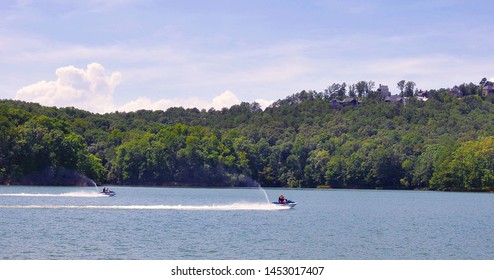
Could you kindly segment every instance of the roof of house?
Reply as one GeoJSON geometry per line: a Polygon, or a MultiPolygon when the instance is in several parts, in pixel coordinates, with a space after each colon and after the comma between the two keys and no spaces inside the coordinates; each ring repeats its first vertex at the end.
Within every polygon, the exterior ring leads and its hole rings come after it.
{"type": "Polygon", "coordinates": [[[348,97],[346,98],[342,101],[341,102],[347,103],[357,101],[356,99],[351,97],[348,97]]]}
{"type": "Polygon", "coordinates": [[[384,101],[387,102],[404,102],[405,100],[405,98],[397,95],[391,95],[393,96],[389,96],[385,97],[384,101]]]}
{"type": "Polygon", "coordinates": [[[484,88],[489,87],[494,87],[494,83],[490,81],[486,81],[484,84],[483,88],[484,86],[484,88]]]}
{"type": "Polygon", "coordinates": [[[389,87],[386,85],[381,85],[381,83],[378,89],[378,91],[383,91],[384,90],[389,91],[389,87]]]}

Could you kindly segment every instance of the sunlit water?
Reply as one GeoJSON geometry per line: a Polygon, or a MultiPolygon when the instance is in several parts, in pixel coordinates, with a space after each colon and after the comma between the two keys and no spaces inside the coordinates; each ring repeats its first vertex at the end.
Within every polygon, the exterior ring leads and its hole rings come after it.
{"type": "Polygon", "coordinates": [[[397,191],[310,190],[266,190],[268,197],[274,201],[282,193],[289,199],[297,201],[298,205],[292,209],[269,205],[261,189],[149,188],[125,187],[109,187],[118,194],[111,198],[98,193],[93,187],[0,187],[0,233],[0,259],[494,259],[494,194],[397,191]]]}

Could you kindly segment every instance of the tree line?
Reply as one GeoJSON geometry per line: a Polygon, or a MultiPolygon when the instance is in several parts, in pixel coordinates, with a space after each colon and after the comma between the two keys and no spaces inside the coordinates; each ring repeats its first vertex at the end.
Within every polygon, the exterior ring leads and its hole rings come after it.
{"type": "MultiPolygon", "coordinates": [[[[10,100],[0,100],[0,183],[8,184],[89,184],[92,179],[99,184],[140,185],[254,186],[258,183],[270,187],[309,187],[411,189],[466,191],[491,191],[494,187],[494,112],[493,97],[481,97],[481,85],[469,84],[459,85],[467,93],[461,98],[454,97],[447,89],[431,90],[427,102],[409,98],[405,104],[382,102],[371,81],[353,85],[334,84],[321,92],[302,91],[275,102],[264,110],[256,103],[244,103],[220,110],[207,110],[172,108],[165,111],[142,111],[123,113],[95,114],[73,108],[44,107],[37,104],[10,100]],[[358,106],[332,107],[330,99],[348,96],[352,91],[362,101],[358,106]]],[[[409,91],[416,83],[399,82],[398,89],[403,86],[403,96],[411,96],[409,91]]]]}

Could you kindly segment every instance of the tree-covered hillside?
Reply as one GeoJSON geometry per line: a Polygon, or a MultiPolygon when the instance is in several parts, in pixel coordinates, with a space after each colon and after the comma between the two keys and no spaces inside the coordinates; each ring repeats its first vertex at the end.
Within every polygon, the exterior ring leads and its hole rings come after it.
{"type": "Polygon", "coordinates": [[[360,104],[343,106],[333,99],[346,97],[347,93],[338,91],[341,87],[328,88],[325,92],[303,91],[276,102],[263,111],[257,103],[244,103],[220,110],[205,110],[174,108],[163,111],[141,111],[129,113],[94,114],[73,108],[53,108],[18,101],[0,100],[0,182],[4,184],[87,184],[78,174],[82,174],[101,184],[154,185],[253,186],[258,182],[263,186],[280,187],[305,187],[328,186],[335,188],[423,189],[465,191],[494,191],[494,108],[492,96],[482,97],[478,86],[463,84],[464,97],[458,98],[445,89],[429,91],[427,102],[410,97],[404,103],[385,102],[377,91],[361,91],[354,85],[353,95],[360,100],[360,104]]]}

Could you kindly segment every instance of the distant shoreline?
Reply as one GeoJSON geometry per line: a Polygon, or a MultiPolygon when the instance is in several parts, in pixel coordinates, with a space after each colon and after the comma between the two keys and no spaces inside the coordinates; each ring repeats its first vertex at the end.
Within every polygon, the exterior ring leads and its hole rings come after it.
{"type": "MultiPolygon", "coordinates": [[[[494,191],[486,190],[485,191],[481,190],[478,191],[468,190],[461,191],[457,190],[438,190],[422,188],[407,189],[403,188],[386,188],[378,187],[374,188],[354,187],[334,187],[326,186],[304,187],[293,188],[289,187],[265,186],[260,186],[264,189],[294,190],[314,189],[321,190],[347,190],[392,191],[417,191],[459,193],[494,193],[494,191]]],[[[256,189],[260,187],[256,186],[231,186],[209,185],[183,184],[160,184],[150,185],[143,184],[129,185],[103,184],[96,187],[104,187],[102,186],[111,187],[138,188],[187,188],[194,189],[192,188],[203,189],[256,189]]],[[[75,187],[73,188],[82,187],[94,188],[96,186],[86,185],[50,185],[32,184],[28,185],[24,184],[0,184],[0,187],[75,187]]]]}

